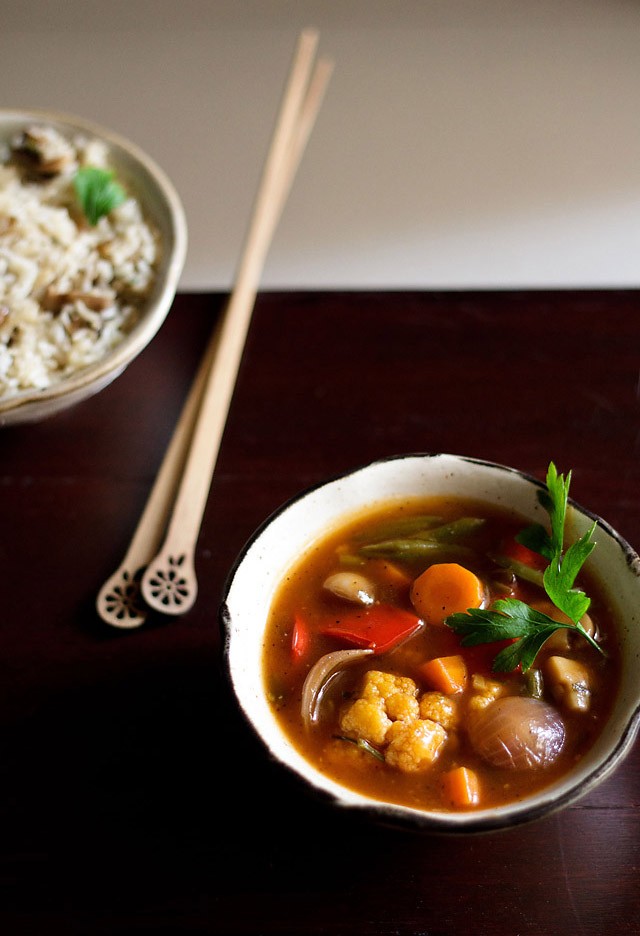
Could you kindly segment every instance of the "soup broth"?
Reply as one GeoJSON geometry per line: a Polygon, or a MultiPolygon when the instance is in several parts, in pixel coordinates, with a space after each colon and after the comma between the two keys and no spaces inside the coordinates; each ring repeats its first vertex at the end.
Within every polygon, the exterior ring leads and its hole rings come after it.
{"type": "Polygon", "coordinates": [[[583,624],[606,653],[600,653],[576,630],[559,629],[544,643],[529,671],[493,672],[494,657],[513,640],[468,647],[442,618],[449,599],[429,596],[419,583],[428,568],[434,580],[442,568],[454,566],[470,575],[460,586],[463,603],[477,586],[477,607],[490,608],[497,599],[514,597],[554,618],[559,618],[541,586],[540,557],[517,545],[514,536],[529,524],[515,514],[464,499],[433,498],[386,502],[316,542],[287,573],[270,610],[263,655],[264,678],[273,710],[293,745],[322,772],[343,785],[378,800],[429,810],[489,808],[525,798],[570,770],[593,744],[610,713],[618,682],[619,658],[612,611],[595,582],[583,575],[577,582],[593,600],[583,624]],[[318,675],[328,654],[365,649],[371,652],[339,657],[337,665],[318,675]],[[515,749],[501,739],[505,719],[516,734],[515,749]]]}

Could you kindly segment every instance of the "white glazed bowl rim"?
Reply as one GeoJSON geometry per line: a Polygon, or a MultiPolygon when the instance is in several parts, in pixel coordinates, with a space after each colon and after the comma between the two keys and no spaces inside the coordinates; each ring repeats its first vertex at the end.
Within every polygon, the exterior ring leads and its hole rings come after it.
{"type": "Polygon", "coordinates": [[[188,236],[184,208],[173,184],[162,169],[136,145],[110,130],[79,117],[64,113],[40,109],[0,109],[0,141],[8,141],[14,133],[29,123],[36,122],[56,127],[66,134],[81,134],[101,139],[109,146],[109,154],[115,168],[131,185],[146,214],[160,229],[163,253],[155,285],[143,308],[139,321],[118,346],[99,360],[48,388],[27,390],[0,400],[0,426],[34,421],[55,413],[101,390],[117,377],[149,343],[163,323],[174,299],[186,257],[188,236]]]}
{"type": "MultiPolygon", "coordinates": [[[[617,584],[623,598],[610,596],[623,622],[621,637],[624,663],[621,688],[607,726],[591,751],[571,773],[531,797],[506,806],[459,813],[424,811],[378,801],[339,785],[312,766],[284,736],[266,700],[261,674],[262,636],[269,604],[287,566],[316,538],[364,506],[392,496],[385,488],[397,481],[397,470],[418,478],[425,473],[439,476],[445,487],[453,481],[458,491],[460,473],[477,476],[494,493],[506,483],[529,502],[529,508],[516,507],[517,513],[544,522],[543,511],[537,501],[537,492],[545,487],[539,479],[517,469],[481,459],[441,453],[418,453],[389,456],[308,488],[287,501],[264,521],[244,546],[227,578],[219,611],[219,622],[223,637],[223,660],[225,675],[245,720],[275,762],[304,782],[312,793],[336,806],[354,810],[384,824],[435,833],[466,833],[496,830],[530,822],[557,811],[578,800],[609,776],[631,749],[640,725],[640,688],[633,674],[632,658],[640,660],[640,559],[631,546],[604,520],[570,499],[568,516],[578,536],[595,521],[597,525],[595,536],[602,558],[597,562],[620,577],[617,584]],[[307,504],[340,503],[323,525],[319,521],[284,562],[275,560],[279,535],[289,533],[294,525],[304,520],[307,504]],[[254,583],[255,572],[267,562],[262,584],[248,603],[246,598],[247,574],[254,583]],[[373,499],[363,495],[370,480],[383,485],[373,499]],[[255,605],[267,609],[256,617],[255,605]]],[[[439,493],[432,489],[419,491],[412,480],[412,494],[439,493]]],[[[460,495],[483,499],[481,493],[460,495]]]]}

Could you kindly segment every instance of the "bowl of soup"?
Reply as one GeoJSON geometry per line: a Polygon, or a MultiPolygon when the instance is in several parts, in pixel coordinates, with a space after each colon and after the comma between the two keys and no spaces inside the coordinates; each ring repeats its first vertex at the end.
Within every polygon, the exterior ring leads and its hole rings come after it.
{"type": "Polygon", "coordinates": [[[250,728],[261,739],[267,756],[295,776],[310,792],[338,808],[354,810],[386,824],[432,832],[481,832],[533,821],[566,806],[588,793],[614,770],[634,743],[640,718],[640,691],[635,673],[640,652],[640,560],[630,545],[609,525],[569,496],[570,471],[562,473],[551,463],[546,478],[534,478],[514,468],[458,455],[421,453],[388,458],[359,468],[304,492],[281,507],[250,538],[229,575],[219,613],[228,683],[250,728]]]}

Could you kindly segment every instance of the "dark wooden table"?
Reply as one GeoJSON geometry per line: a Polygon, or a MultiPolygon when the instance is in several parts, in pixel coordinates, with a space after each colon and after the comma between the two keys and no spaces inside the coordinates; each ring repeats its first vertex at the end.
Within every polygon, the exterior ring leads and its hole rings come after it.
{"type": "Polygon", "coordinates": [[[155,341],[114,384],[89,401],[44,423],[0,430],[0,563],[2,590],[0,631],[0,930],[8,936],[101,934],[393,934],[397,936],[640,933],[640,745],[601,787],[559,815],[507,832],[467,838],[430,837],[370,826],[313,802],[267,760],[236,715],[221,677],[217,607],[226,573],[251,531],[284,500],[311,484],[379,457],[410,451],[444,451],[504,462],[542,477],[550,459],[573,474],[572,495],[611,522],[635,547],[640,546],[640,294],[630,291],[454,293],[266,293],[259,296],[197,549],[200,599],[184,619],[154,619],[139,631],[113,631],[100,622],[93,606],[100,586],[124,555],[208,334],[224,302],[221,295],[180,295],[155,341]]]}

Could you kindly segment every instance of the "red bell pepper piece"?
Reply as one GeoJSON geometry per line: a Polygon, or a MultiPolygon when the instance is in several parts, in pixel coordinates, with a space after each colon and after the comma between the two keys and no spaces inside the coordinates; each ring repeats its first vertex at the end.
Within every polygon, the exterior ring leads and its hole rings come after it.
{"type": "MultiPolygon", "coordinates": [[[[459,652],[463,657],[466,663],[469,672],[489,677],[493,675],[492,663],[499,652],[515,642],[518,638],[514,638],[468,647],[461,647],[459,652]]],[[[513,672],[521,672],[521,665],[519,664],[513,672]]]]}
{"type": "Polygon", "coordinates": [[[541,555],[521,544],[514,538],[510,537],[502,543],[502,551],[505,556],[531,568],[541,571],[545,569],[548,563],[547,559],[541,555]]]}
{"type": "Polygon", "coordinates": [[[378,604],[350,612],[320,628],[321,633],[340,638],[352,645],[373,650],[375,655],[381,654],[391,649],[419,629],[423,622],[416,616],[404,610],[388,605],[378,604]]]}
{"type": "Polygon", "coordinates": [[[294,618],[294,622],[291,641],[291,652],[294,662],[299,662],[307,653],[310,647],[311,637],[309,628],[306,622],[300,615],[296,614],[294,618]]]}

